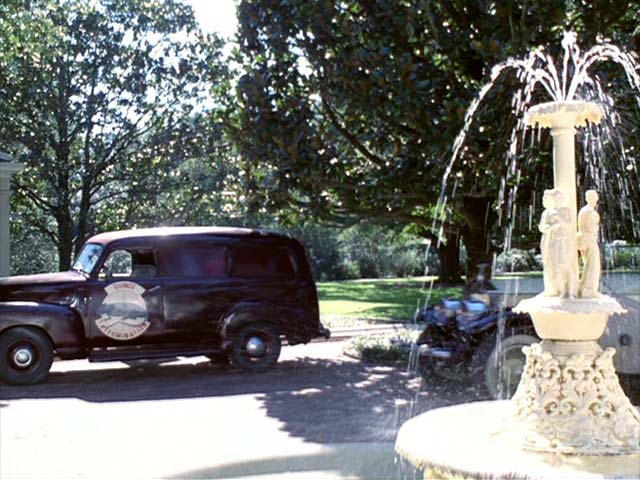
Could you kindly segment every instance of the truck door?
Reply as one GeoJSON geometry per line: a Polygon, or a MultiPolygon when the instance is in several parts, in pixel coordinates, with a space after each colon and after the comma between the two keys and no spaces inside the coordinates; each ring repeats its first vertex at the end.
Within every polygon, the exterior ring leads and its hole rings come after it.
{"type": "Polygon", "coordinates": [[[228,253],[225,245],[208,242],[182,243],[179,247],[169,247],[162,249],[161,253],[165,272],[164,295],[165,327],[167,334],[175,341],[191,343],[195,341],[213,343],[217,341],[220,317],[226,312],[236,289],[232,281],[228,277],[228,253]]]}
{"type": "Polygon", "coordinates": [[[98,277],[90,282],[87,294],[87,308],[90,342],[93,347],[119,346],[158,343],[162,342],[164,337],[163,300],[162,281],[157,267],[155,251],[149,249],[133,248],[121,248],[108,252],[98,277]]]}

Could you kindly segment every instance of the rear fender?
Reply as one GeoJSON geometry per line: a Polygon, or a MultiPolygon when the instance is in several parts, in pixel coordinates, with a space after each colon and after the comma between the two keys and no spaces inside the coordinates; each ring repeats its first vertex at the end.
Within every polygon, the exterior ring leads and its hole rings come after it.
{"type": "Polygon", "coordinates": [[[0,302],[0,335],[8,329],[16,327],[33,327],[41,329],[50,337],[56,349],[65,349],[83,347],[85,338],[84,327],[80,318],[74,310],[67,306],[33,302],[0,302]]]}
{"type": "Polygon", "coordinates": [[[235,306],[222,320],[220,330],[220,334],[222,341],[222,348],[227,349],[231,343],[236,332],[243,326],[250,323],[268,325],[275,327],[281,334],[285,335],[289,343],[298,343],[301,341],[309,341],[313,335],[306,331],[305,312],[301,309],[274,305],[263,303],[244,302],[235,306]]]}

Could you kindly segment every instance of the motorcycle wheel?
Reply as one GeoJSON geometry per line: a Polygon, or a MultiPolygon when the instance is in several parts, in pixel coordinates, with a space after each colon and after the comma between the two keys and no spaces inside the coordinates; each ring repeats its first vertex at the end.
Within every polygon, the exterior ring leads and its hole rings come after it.
{"type": "Polygon", "coordinates": [[[480,368],[482,375],[478,377],[483,381],[490,396],[495,399],[507,399],[512,397],[516,390],[526,362],[526,358],[522,350],[523,346],[528,346],[539,341],[538,337],[525,333],[517,333],[504,337],[499,343],[494,336],[486,337],[476,351],[474,358],[473,365],[480,368]]]}

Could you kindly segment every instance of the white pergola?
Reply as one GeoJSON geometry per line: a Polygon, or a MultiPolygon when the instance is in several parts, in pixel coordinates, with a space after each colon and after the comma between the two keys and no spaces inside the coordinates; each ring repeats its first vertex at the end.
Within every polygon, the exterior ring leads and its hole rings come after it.
{"type": "Polygon", "coordinates": [[[18,163],[10,156],[0,151],[0,277],[10,276],[10,183],[11,175],[23,169],[25,164],[18,163]]]}

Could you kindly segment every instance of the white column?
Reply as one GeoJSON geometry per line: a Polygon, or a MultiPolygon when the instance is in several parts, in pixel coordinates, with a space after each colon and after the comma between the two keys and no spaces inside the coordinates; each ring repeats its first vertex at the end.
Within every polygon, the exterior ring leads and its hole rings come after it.
{"type": "Polygon", "coordinates": [[[570,208],[574,229],[572,230],[577,231],[576,225],[577,209],[575,153],[575,128],[572,126],[552,128],[551,133],[553,140],[553,155],[554,177],[554,184],[555,188],[561,190],[567,203],[567,207],[570,208]]]}
{"type": "Polygon", "coordinates": [[[10,271],[10,253],[9,249],[10,245],[10,227],[9,223],[10,209],[10,200],[9,196],[10,190],[10,182],[9,175],[5,176],[0,173],[0,277],[8,276],[10,271]]]}
{"type": "Polygon", "coordinates": [[[10,275],[10,179],[12,174],[19,171],[23,168],[23,164],[5,162],[1,162],[0,165],[0,277],[4,277],[10,275]]]}
{"type": "MultiPolygon", "coordinates": [[[[576,131],[574,125],[568,125],[564,126],[554,126],[551,130],[551,134],[553,138],[554,187],[562,192],[567,206],[571,214],[571,232],[572,232],[577,232],[577,204],[576,181],[575,152],[575,135],[576,131]]],[[[575,273],[574,278],[578,279],[579,265],[576,233],[566,238],[570,244],[567,249],[571,252],[575,252],[574,258],[571,259],[572,268],[575,273]]],[[[572,287],[574,292],[578,292],[577,284],[572,287]]]]}

